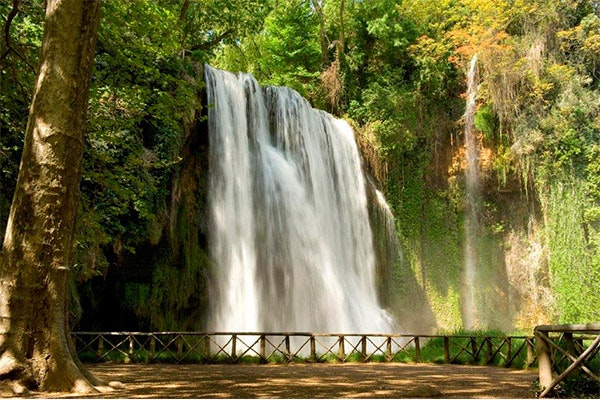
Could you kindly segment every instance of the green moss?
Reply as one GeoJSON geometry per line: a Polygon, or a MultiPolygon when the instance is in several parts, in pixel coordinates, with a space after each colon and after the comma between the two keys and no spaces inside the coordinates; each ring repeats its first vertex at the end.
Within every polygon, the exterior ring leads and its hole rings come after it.
{"type": "Polygon", "coordinates": [[[583,323],[600,319],[600,311],[597,306],[600,302],[600,294],[597,289],[600,285],[600,253],[597,247],[591,244],[589,237],[590,231],[584,220],[584,214],[587,204],[587,200],[580,184],[575,180],[567,178],[561,181],[556,181],[551,184],[545,207],[549,218],[546,228],[546,237],[549,248],[549,264],[551,276],[550,284],[556,300],[557,321],[572,323],[583,323]]]}

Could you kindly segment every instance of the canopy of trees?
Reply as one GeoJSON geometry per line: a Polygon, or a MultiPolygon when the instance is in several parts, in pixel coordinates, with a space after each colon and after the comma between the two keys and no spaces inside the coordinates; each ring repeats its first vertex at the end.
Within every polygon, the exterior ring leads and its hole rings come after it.
{"type": "MultiPolygon", "coordinates": [[[[292,86],[318,107],[349,119],[359,128],[358,138],[370,172],[379,179],[394,210],[411,269],[428,292],[434,309],[455,300],[460,280],[463,183],[461,176],[462,114],[464,110],[465,74],[472,55],[479,55],[479,81],[476,122],[483,150],[482,170],[486,173],[484,218],[489,238],[495,241],[515,286],[528,284],[518,294],[528,305],[517,326],[528,327],[540,320],[580,322],[599,319],[600,283],[600,15],[597,2],[588,0],[410,0],[206,0],[145,0],[132,2],[104,1],[102,7],[84,150],[83,167],[73,266],[83,297],[87,297],[85,283],[112,270],[133,268],[127,261],[141,249],[158,245],[173,230],[171,212],[173,175],[182,169],[182,148],[190,133],[186,130],[201,108],[202,66],[205,62],[224,69],[250,71],[264,84],[292,86]],[[517,201],[521,214],[509,208],[517,201]]],[[[4,230],[15,185],[42,37],[43,4],[37,0],[1,2],[0,85],[0,233],[4,230]]],[[[132,287],[132,310],[151,297],[158,304],[169,302],[182,309],[190,305],[182,290],[167,299],[151,293],[144,285],[132,287]]],[[[440,327],[450,330],[461,326],[455,312],[438,312],[440,327]]],[[[148,279],[165,287],[175,285],[173,278],[165,274],[148,279]]]]}

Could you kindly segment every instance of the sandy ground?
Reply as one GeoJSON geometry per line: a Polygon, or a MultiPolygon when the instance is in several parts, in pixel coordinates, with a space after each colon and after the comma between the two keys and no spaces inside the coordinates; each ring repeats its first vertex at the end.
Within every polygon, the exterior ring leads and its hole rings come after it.
{"type": "MultiPolygon", "coordinates": [[[[535,398],[532,383],[537,376],[535,372],[491,367],[454,365],[408,364],[348,363],[344,364],[237,365],[103,364],[88,365],[89,371],[99,378],[108,381],[121,381],[124,387],[102,392],[92,397],[107,398],[535,398]]],[[[64,394],[35,394],[31,397],[78,397],[64,394]]]]}

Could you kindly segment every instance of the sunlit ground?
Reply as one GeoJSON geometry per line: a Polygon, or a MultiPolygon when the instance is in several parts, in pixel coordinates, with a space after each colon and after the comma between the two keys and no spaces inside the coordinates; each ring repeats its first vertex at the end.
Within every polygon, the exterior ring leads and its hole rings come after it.
{"type": "MultiPolygon", "coordinates": [[[[455,365],[409,364],[367,364],[353,363],[349,364],[234,365],[204,365],[194,364],[182,365],[160,364],[99,364],[89,365],[89,370],[98,377],[107,381],[120,381],[125,384],[124,388],[98,394],[102,398],[397,398],[401,397],[450,398],[534,398],[532,385],[537,372],[490,367],[455,365]]],[[[46,397],[55,397],[48,395],[36,395],[46,397]]]]}

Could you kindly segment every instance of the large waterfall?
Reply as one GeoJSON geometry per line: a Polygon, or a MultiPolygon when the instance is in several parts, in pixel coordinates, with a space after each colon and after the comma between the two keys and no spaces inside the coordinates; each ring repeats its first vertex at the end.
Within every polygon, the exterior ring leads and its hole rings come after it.
{"type": "Polygon", "coordinates": [[[261,88],[250,74],[236,75],[206,66],[210,151],[211,249],[214,265],[211,281],[209,328],[217,331],[270,332],[297,331],[352,333],[383,333],[392,331],[392,320],[377,302],[373,241],[368,219],[364,178],[352,128],[345,122],[313,108],[297,93],[289,88],[271,87],[261,88]]]}

